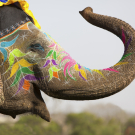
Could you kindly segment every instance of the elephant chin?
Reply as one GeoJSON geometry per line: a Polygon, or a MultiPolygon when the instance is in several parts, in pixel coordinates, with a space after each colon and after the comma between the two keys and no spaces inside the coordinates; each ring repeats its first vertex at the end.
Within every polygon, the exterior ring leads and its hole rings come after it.
{"type": "Polygon", "coordinates": [[[30,94],[26,97],[22,98],[24,99],[16,100],[5,100],[4,104],[0,107],[0,113],[7,115],[9,115],[13,118],[15,119],[16,117],[16,115],[27,113],[29,113],[34,114],[39,116],[43,119],[49,122],[50,122],[50,115],[45,103],[41,95],[41,91],[40,90],[37,86],[36,84],[31,83],[30,94]]]}
{"type": "Polygon", "coordinates": [[[50,115],[46,105],[42,97],[41,92],[37,85],[36,84],[32,84],[33,86],[33,93],[32,97],[33,101],[30,102],[32,102],[32,106],[31,110],[33,111],[30,111],[34,114],[38,115],[45,120],[49,122],[50,122],[50,115]]]}

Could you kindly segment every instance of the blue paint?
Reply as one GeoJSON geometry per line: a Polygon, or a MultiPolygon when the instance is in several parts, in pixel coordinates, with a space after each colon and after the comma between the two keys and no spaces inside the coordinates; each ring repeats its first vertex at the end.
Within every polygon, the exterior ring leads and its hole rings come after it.
{"type": "Polygon", "coordinates": [[[44,31],[43,33],[45,34],[49,41],[50,41],[50,39],[46,33],[44,31]]]}
{"type": "Polygon", "coordinates": [[[9,0],[0,0],[1,2],[5,3],[9,0]]]}
{"type": "Polygon", "coordinates": [[[29,48],[33,49],[40,50],[44,52],[44,48],[39,44],[33,44],[35,45],[31,45],[28,49],[31,49],[29,48]]]}
{"type": "Polygon", "coordinates": [[[16,38],[11,41],[6,42],[2,42],[0,46],[1,47],[5,48],[8,47],[12,46],[16,41],[19,36],[19,34],[16,38]]]}
{"type": "Polygon", "coordinates": [[[0,50],[4,57],[4,63],[7,59],[7,53],[6,49],[2,48],[0,48],[0,50]]]}
{"type": "Polygon", "coordinates": [[[84,67],[85,69],[91,72],[92,75],[92,71],[88,68],[84,67]]]}

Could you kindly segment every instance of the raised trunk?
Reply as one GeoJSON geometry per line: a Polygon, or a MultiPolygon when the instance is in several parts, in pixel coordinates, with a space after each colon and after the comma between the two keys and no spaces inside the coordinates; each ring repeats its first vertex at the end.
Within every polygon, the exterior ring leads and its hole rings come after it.
{"type": "Polygon", "coordinates": [[[47,82],[47,85],[48,89],[44,92],[50,96],[61,99],[74,100],[90,100],[102,98],[109,96],[116,93],[120,91],[130,84],[135,77],[134,70],[135,72],[135,64],[134,66],[135,60],[135,37],[134,33],[135,33],[134,29],[128,24],[118,19],[111,17],[100,15],[93,13],[91,8],[86,8],[85,10],[80,12],[83,17],[89,22],[92,24],[107,30],[113,33],[122,39],[123,42],[125,47],[125,51],[123,57],[120,62],[115,65],[112,67],[106,69],[100,70],[93,70],[87,69],[83,67],[76,63],[73,64],[73,60],[72,58],[72,63],[73,65],[71,69],[68,73],[74,76],[71,80],[67,75],[67,80],[65,80],[65,76],[60,74],[63,72],[61,70],[59,76],[60,80],[54,78],[54,80],[52,81],[47,82]],[[76,77],[76,81],[72,80],[76,77]]]}

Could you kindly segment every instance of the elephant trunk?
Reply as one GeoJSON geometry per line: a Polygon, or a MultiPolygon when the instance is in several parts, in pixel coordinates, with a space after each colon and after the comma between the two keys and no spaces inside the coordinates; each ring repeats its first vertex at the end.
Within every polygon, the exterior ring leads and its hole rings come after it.
{"type": "MultiPolygon", "coordinates": [[[[69,55],[66,55],[69,61],[65,64],[67,70],[65,70],[64,75],[63,75],[58,76],[61,80],[54,78],[54,80],[47,83],[47,87],[48,89],[44,92],[50,96],[61,99],[72,100],[92,100],[107,97],[116,93],[120,91],[130,84],[135,77],[134,70],[135,72],[135,37],[134,33],[135,33],[134,29],[128,24],[116,18],[100,15],[93,13],[92,8],[89,8],[89,7],[80,12],[80,13],[89,23],[107,30],[113,33],[119,37],[122,41],[124,44],[125,49],[124,54],[120,61],[112,67],[101,70],[94,69],[92,70],[82,66],[77,63],[72,59],[71,60],[69,55]],[[66,65],[70,60],[72,67],[69,66],[71,65],[66,65]],[[67,80],[64,79],[67,78],[67,80]]],[[[63,71],[59,71],[60,75],[63,71]]]]}

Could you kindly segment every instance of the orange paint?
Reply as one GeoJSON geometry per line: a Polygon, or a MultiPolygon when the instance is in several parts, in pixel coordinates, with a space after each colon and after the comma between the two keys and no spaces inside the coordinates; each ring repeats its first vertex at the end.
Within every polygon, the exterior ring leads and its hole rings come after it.
{"type": "Polygon", "coordinates": [[[24,89],[28,91],[30,88],[30,82],[26,80],[24,80],[23,90],[24,89]]]}
{"type": "Polygon", "coordinates": [[[57,78],[59,78],[58,73],[59,72],[54,72],[53,70],[53,76],[57,78]]]}
{"type": "Polygon", "coordinates": [[[29,30],[28,25],[27,23],[25,24],[21,27],[20,26],[20,30],[29,30]]]}
{"type": "MultiPolygon", "coordinates": [[[[24,27],[24,25],[28,24],[28,23],[32,21],[27,22],[26,24],[24,24],[23,26],[18,27],[17,29],[10,33],[11,33],[1,38],[0,39],[2,39],[7,37],[12,34],[16,31],[20,29],[20,30],[25,30],[25,29],[21,29],[22,27],[24,27]]],[[[29,30],[28,25],[27,25],[27,29],[26,30],[29,30]]],[[[18,25],[19,26],[19,25],[18,25]]],[[[26,27],[26,26],[25,26],[26,27]]]]}

